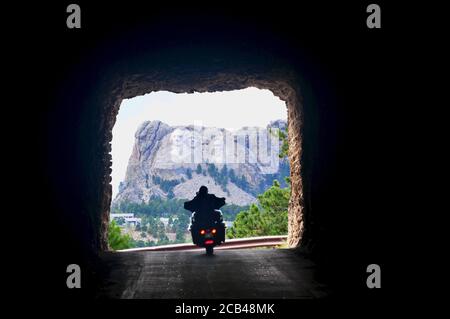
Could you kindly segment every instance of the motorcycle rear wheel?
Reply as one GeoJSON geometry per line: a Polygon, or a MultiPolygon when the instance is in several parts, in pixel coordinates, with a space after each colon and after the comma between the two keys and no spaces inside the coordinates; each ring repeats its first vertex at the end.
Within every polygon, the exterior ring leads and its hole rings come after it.
{"type": "Polygon", "coordinates": [[[209,255],[213,255],[214,251],[214,247],[212,246],[208,246],[204,248],[206,248],[206,254],[209,255]]]}

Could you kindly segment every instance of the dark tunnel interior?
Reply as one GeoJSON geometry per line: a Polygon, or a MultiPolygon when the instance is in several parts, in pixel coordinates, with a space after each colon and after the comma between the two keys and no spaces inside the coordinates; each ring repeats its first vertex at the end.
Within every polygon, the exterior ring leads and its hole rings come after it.
{"type": "MultiPolygon", "coordinates": [[[[339,291],[354,295],[378,293],[364,290],[365,267],[375,261],[383,265],[389,244],[386,226],[390,212],[379,199],[390,196],[390,186],[386,184],[390,168],[385,156],[390,147],[387,132],[380,130],[379,122],[386,117],[383,102],[389,97],[386,88],[394,79],[387,79],[389,65],[381,62],[388,53],[380,47],[382,31],[370,36],[361,24],[360,8],[340,3],[322,11],[320,4],[299,6],[295,11],[282,6],[262,5],[256,10],[251,5],[231,8],[137,5],[125,8],[114,5],[98,6],[83,3],[83,28],[78,31],[52,27],[60,20],[47,20],[41,30],[52,37],[29,39],[31,46],[52,48],[33,52],[37,70],[30,80],[37,82],[36,97],[45,106],[33,109],[34,143],[30,147],[38,155],[34,164],[38,169],[30,173],[35,181],[40,181],[40,192],[32,195],[32,201],[50,216],[42,228],[52,229],[43,236],[43,276],[57,297],[86,297],[95,293],[99,273],[102,269],[99,253],[107,249],[106,238],[107,215],[111,199],[110,180],[110,150],[111,132],[121,100],[154,91],[165,90],[176,92],[207,92],[240,89],[252,86],[269,89],[289,104],[290,145],[298,179],[294,183],[297,194],[290,205],[290,214],[295,211],[304,228],[300,242],[297,220],[294,232],[289,234],[295,251],[315,261],[324,280],[339,291]],[[88,269],[82,283],[88,288],[81,291],[65,290],[65,267],[71,263],[77,263],[88,269]],[[38,77],[44,74],[50,79],[40,84],[38,77]],[[355,17],[342,20],[336,12],[355,17]]],[[[66,9],[63,5],[46,9],[56,11],[66,9]]]]}

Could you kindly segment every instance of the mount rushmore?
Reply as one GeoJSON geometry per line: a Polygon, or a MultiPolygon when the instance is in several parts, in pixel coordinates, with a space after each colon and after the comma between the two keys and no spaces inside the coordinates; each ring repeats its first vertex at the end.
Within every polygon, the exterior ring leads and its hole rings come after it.
{"type": "Polygon", "coordinates": [[[170,126],[160,121],[144,121],[135,133],[135,140],[131,156],[130,156],[124,181],[120,183],[119,191],[112,204],[117,205],[122,202],[148,203],[153,197],[189,199],[193,197],[201,185],[206,185],[210,191],[220,197],[226,197],[227,203],[243,206],[256,202],[256,196],[272,185],[274,178],[283,183],[284,177],[289,176],[289,164],[286,158],[279,159],[280,142],[276,130],[286,131],[286,121],[278,120],[270,122],[266,128],[244,127],[234,131],[218,128],[198,126],[170,126]]]}

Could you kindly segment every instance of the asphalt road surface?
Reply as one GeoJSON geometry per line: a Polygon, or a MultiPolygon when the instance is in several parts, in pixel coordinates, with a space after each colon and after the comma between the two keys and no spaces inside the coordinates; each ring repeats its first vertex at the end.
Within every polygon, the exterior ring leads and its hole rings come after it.
{"type": "Polygon", "coordinates": [[[216,251],[213,256],[207,256],[204,252],[192,251],[180,251],[158,252],[147,251],[137,252],[105,253],[102,258],[109,271],[103,280],[102,287],[97,293],[97,298],[135,298],[139,299],[154,298],[298,298],[312,299],[326,297],[329,293],[327,287],[316,280],[316,271],[313,263],[289,249],[243,249],[216,251]]]}

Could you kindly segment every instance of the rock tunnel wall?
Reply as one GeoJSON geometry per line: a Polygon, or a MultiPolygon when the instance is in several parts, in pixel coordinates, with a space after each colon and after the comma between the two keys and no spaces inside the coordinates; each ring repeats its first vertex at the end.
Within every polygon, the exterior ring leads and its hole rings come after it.
{"type": "MultiPolygon", "coordinates": [[[[38,287],[53,285],[57,294],[66,293],[66,266],[75,263],[87,268],[106,247],[107,210],[111,199],[109,144],[116,114],[122,99],[162,89],[178,92],[207,91],[238,89],[252,85],[269,89],[288,103],[290,154],[292,171],[300,171],[302,179],[293,180],[293,199],[289,211],[299,211],[297,215],[290,214],[289,225],[291,234],[304,234],[288,238],[290,245],[313,253],[316,261],[320,259],[342,284],[349,285],[342,272],[348,273],[356,285],[364,286],[365,267],[371,263],[382,263],[386,251],[394,247],[396,256],[399,251],[390,239],[397,239],[399,229],[404,229],[403,202],[393,206],[388,202],[398,199],[402,175],[397,170],[405,163],[393,161],[400,141],[392,136],[406,115],[401,99],[391,100],[398,92],[398,84],[409,64],[398,66],[407,54],[394,54],[387,47],[400,48],[397,34],[366,28],[364,6],[340,3],[315,3],[296,3],[295,7],[273,4],[256,6],[241,2],[235,7],[185,4],[184,6],[151,2],[131,6],[83,3],[83,28],[69,31],[64,21],[65,5],[57,6],[41,3],[32,12],[48,13],[39,28],[29,29],[14,44],[25,44],[24,49],[14,50],[20,61],[11,65],[18,79],[13,84],[19,94],[17,101],[8,108],[15,109],[30,123],[16,126],[12,134],[23,134],[23,140],[15,139],[10,158],[21,166],[12,174],[23,173],[16,188],[9,186],[17,195],[17,203],[29,202],[30,209],[19,207],[38,237],[22,236],[36,253],[36,263],[28,257],[23,271],[28,274],[30,262],[43,281],[38,287]],[[401,223],[385,228],[397,215],[401,223]],[[23,96],[30,97],[30,103],[20,102],[23,96]],[[35,238],[39,238],[40,249],[36,249],[35,238]],[[24,150],[24,156],[16,155],[24,150]]],[[[83,285],[91,283],[84,275],[83,285]]],[[[6,117],[11,124],[15,118],[6,117]]]]}
{"type": "MultiPolygon", "coordinates": [[[[286,102],[288,115],[289,158],[291,166],[292,197],[289,206],[289,246],[300,248],[305,251],[313,251],[325,233],[328,205],[332,205],[332,194],[323,192],[328,172],[333,169],[327,166],[332,155],[333,141],[332,135],[322,137],[318,133],[320,127],[333,133],[334,109],[328,98],[327,88],[311,60],[294,47],[285,44],[281,45],[270,38],[239,39],[238,34],[225,42],[220,37],[216,37],[220,43],[212,41],[206,45],[178,35],[172,45],[149,35],[161,32],[151,28],[126,37],[117,38],[99,43],[92,49],[84,51],[69,68],[62,70],[63,80],[57,89],[47,123],[47,149],[46,167],[50,183],[52,209],[59,224],[60,233],[56,235],[82,254],[88,252],[96,254],[107,249],[107,230],[111,197],[111,150],[112,130],[122,100],[156,91],[165,90],[177,93],[209,92],[234,90],[252,87],[269,90],[286,102]]],[[[227,29],[225,33],[233,33],[227,29]]]]}
{"type": "Polygon", "coordinates": [[[112,137],[112,131],[119,108],[122,100],[151,92],[163,90],[179,93],[194,92],[230,91],[252,87],[270,90],[287,104],[290,149],[289,156],[291,167],[292,192],[288,212],[288,242],[290,247],[299,247],[304,228],[303,221],[303,187],[301,175],[301,123],[302,106],[301,101],[300,88],[295,86],[295,75],[288,71],[258,70],[257,68],[235,69],[230,70],[226,68],[215,71],[203,71],[199,68],[191,71],[182,71],[182,65],[170,72],[167,68],[165,72],[153,69],[143,74],[132,74],[109,81],[109,88],[105,88],[105,98],[101,104],[101,120],[102,126],[98,127],[100,140],[105,141],[101,145],[102,160],[103,166],[99,166],[102,170],[100,193],[101,200],[100,229],[97,240],[100,249],[104,250],[108,249],[107,244],[106,230],[109,222],[109,210],[112,192],[110,182],[111,147],[109,143],[112,137]]]}

